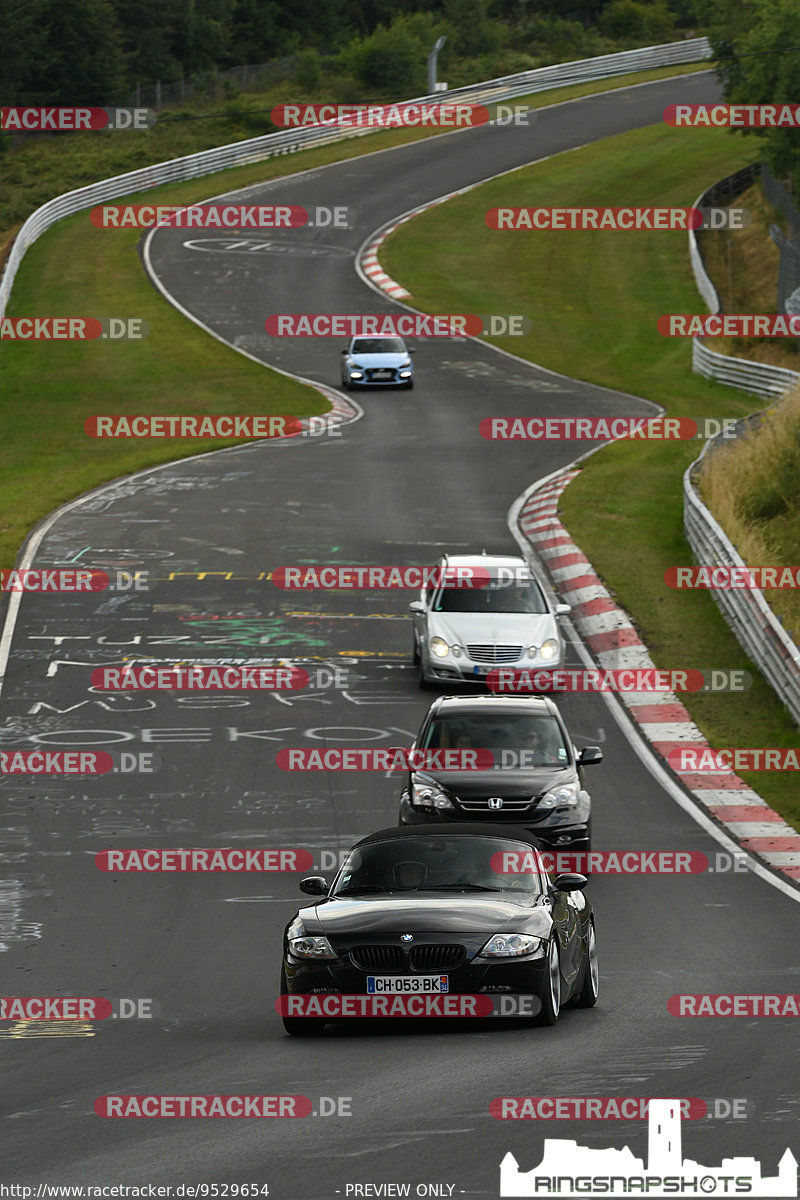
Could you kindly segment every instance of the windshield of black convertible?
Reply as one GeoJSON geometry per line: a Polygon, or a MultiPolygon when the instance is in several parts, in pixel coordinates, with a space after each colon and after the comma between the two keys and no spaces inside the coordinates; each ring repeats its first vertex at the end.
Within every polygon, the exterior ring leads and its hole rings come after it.
{"type": "Polygon", "coordinates": [[[358,895],[362,896],[413,892],[470,893],[489,896],[496,892],[521,902],[540,893],[542,887],[535,848],[509,839],[460,836],[400,838],[366,845],[350,852],[331,894],[337,896],[358,895]]]}

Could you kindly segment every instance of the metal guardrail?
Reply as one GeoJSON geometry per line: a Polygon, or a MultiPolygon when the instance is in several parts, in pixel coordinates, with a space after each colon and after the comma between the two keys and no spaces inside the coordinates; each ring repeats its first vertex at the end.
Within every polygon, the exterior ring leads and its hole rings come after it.
{"type": "MultiPolygon", "coordinates": [[[[743,648],[757,665],[796,721],[800,724],[800,650],[785,630],[759,589],[711,589],[713,598],[743,648]]],[[[747,567],[724,531],[700,498],[695,487],[695,481],[704,457],[717,439],[708,440],[701,454],[687,469],[684,475],[684,529],[697,563],[739,567],[747,567]]],[[[747,417],[725,431],[730,438],[731,428],[735,429],[737,436],[747,427],[760,421],[761,413],[747,417]]]]}
{"type": "MultiPolygon", "coordinates": [[[[692,370],[704,377],[762,396],[779,397],[800,381],[800,373],[789,369],[721,354],[702,345],[700,339],[696,337],[692,339],[692,370]]],[[[695,202],[695,208],[715,206],[738,195],[760,175],[762,164],[753,164],[713,184],[703,192],[695,202]]],[[[697,288],[711,313],[721,313],[723,309],[716,289],[704,266],[695,231],[689,230],[689,256],[697,288]]]]}
{"type": "MultiPolygon", "coordinates": [[[[24,222],[11,249],[0,284],[0,317],[4,316],[16,274],[27,250],[41,234],[62,218],[111,200],[172,182],[197,178],[233,167],[266,160],[277,154],[291,153],[348,138],[363,136],[375,130],[344,129],[333,123],[325,123],[261,136],[128,172],[61,195],[41,206],[24,222]]],[[[399,102],[403,104],[449,104],[456,100],[476,102],[490,101],[497,102],[558,87],[662,66],[686,64],[703,61],[710,56],[711,50],[707,38],[697,38],[540,68],[433,95],[399,102]]]]}
{"type": "Polygon", "coordinates": [[[800,373],[789,369],[721,354],[702,345],[699,338],[692,338],[692,363],[693,371],[707,378],[765,397],[780,397],[790,388],[800,382],[800,373]]]}

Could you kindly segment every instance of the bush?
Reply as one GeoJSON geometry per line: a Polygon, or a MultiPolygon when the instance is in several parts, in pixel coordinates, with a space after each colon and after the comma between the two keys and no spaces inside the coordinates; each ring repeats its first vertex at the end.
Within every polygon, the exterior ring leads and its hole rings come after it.
{"type": "Polygon", "coordinates": [[[655,0],[649,3],[638,0],[614,0],[605,10],[601,19],[601,29],[612,38],[656,44],[670,40],[674,35],[674,15],[669,11],[665,0],[655,0]]]}
{"type": "Polygon", "coordinates": [[[305,93],[313,93],[317,91],[322,77],[322,72],[318,52],[314,47],[305,51],[298,56],[298,61],[293,74],[293,80],[302,88],[305,93]]]}
{"type": "Polygon", "coordinates": [[[426,78],[426,57],[431,47],[424,47],[419,36],[404,17],[394,21],[390,27],[380,26],[368,37],[357,39],[346,49],[341,57],[345,66],[367,91],[393,97],[404,97],[424,91],[426,78]]]}

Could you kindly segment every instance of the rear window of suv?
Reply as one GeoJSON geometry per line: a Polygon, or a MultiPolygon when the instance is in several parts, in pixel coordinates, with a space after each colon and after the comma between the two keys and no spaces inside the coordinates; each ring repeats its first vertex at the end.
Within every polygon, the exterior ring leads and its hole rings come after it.
{"type": "Polygon", "coordinates": [[[434,717],[419,744],[422,749],[488,749],[494,753],[497,765],[502,766],[502,750],[529,751],[524,760],[528,766],[567,767],[568,753],[561,728],[557,720],[549,715],[536,716],[527,714],[513,715],[461,712],[434,717]]]}

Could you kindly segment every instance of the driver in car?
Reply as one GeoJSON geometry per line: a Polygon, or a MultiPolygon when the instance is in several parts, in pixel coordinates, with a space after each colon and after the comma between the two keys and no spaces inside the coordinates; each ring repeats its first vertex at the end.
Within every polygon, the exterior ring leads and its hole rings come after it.
{"type": "Polygon", "coordinates": [[[405,890],[417,890],[424,886],[427,879],[427,871],[425,865],[417,861],[409,860],[396,863],[393,869],[394,884],[405,890]]]}

